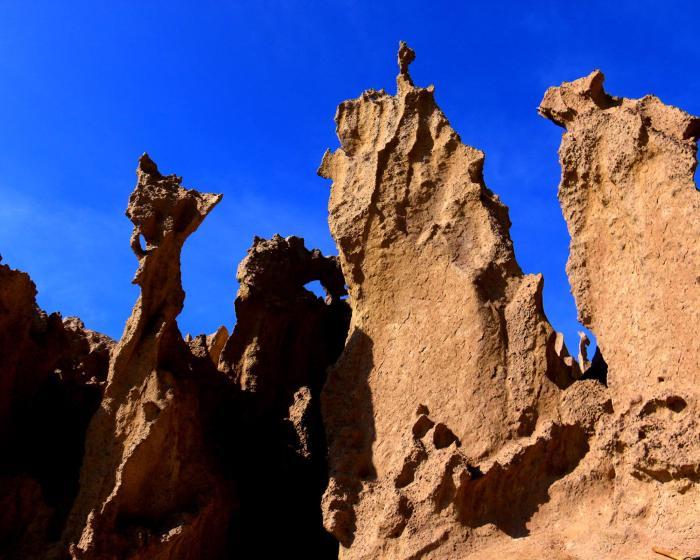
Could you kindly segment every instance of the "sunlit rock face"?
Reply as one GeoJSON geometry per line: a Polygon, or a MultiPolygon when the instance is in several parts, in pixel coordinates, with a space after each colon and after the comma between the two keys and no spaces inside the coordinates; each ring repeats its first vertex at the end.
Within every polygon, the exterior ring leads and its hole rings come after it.
{"type": "MultiPolygon", "coordinates": [[[[331,227],[349,289],[353,316],[345,351],[330,372],[323,394],[323,411],[329,445],[330,483],[323,500],[325,526],[342,542],[342,558],[404,558],[429,554],[445,558],[473,553],[488,542],[527,536],[530,517],[548,500],[548,488],[574,469],[588,452],[591,427],[579,402],[561,402],[576,375],[555,349],[556,336],[542,310],[542,276],[522,274],[513,252],[507,208],[483,183],[483,153],[463,144],[435,102],[433,88],[415,87],[407,71],[414,51],[401,44],[396,96],[372,89],[338,107],[336,119],[340,150],[325,155],[319,173],[333,180],[329,209],[331,227]]],[[[605,396],[601,385],[591,381],[587,398],[599,417],[605,396]]]]}
{"type": "Polygon", "coordinates": [[[180,270],[180,252],[185,241],[220,200],[221,195],[205,194],[183,188],[179,176],[162,176],[155,165],[146,154],[139,161],[137,185],[130,198],[126,214],[134,224],[131,246],[140,263],[133,282],[139,285],[142,291],[111,358],[104,397],[88,429],[79,493],[65,534],[72,558],[199,558],[221,554],[225,549],[227,526],[233,503],[232,488],[221,470],[209,441],[217,429],[213,423],[220,398],[226,394],[226,378],[219,374],[209,356],[195,356],[184,341],[175,321],[184,304],[180,270]]]}
{"type": "Polygon", "coordinates": [[[696,554],[700,549],[700,487],[700,441],[699,434],[700,339],[695,331],[700,319],[700,196],[694,181],[700,120],[649,95],[638,100],[613,97],[603,90],[603,74],[597,70],[586,77],[548,89],[540,106],[539,113],[566,129],[559,152],[562,169],[559,197],[572,239],[567,269],[582,323],[594,332],[608,367],[608,380],[614,413],[608,437],[608,459],[616,474],[609,520],[620,534],[630,539],[628,551],[636,552],[634,541],[661,543],[696,554]]]}
{"type": "Polygon", "coordinates": [[[182,336],[176,322],[185,300],[179,263],[183,245],[222,198],[183,187],[181,177],[162,174],[147,155],[142,156],[126,214],[134,225],[130,244],[139,263],[134,281],[142,290],[118,343],[85,327],[81,320],[43,312],[36,306],[36,288],[27,274],[0,266],[0,559],[180,560],[298,556],[353,559],[546,558],[556,560],[643,558],[654,545],[680,557],[700,554],[700,445],[698,419],[700,287],[700,193],[693,183],[700,120],[649,96],[636,101],[607,95],[600,72],[548,90],[538,111],[563,128],[559,197],[572,239],[568,270],[581,321],[596,335],[598,349],[589,361],[587,336],[581,335],[577,362],[548,322],[542,307],[543,276],[523,273],[514,257],[507,207],[484,185],[482,152],[463,143],[435,102],[433,87],[416,87],[408,72],[416,53],[400,44],[396,95],[370,90],[338,107],[336,118],[340,149],[325,154],[318,173],[332,181],[328,221],[340,255],[326,257],[296,236],[256,238],[237,270],[236,325],[207,334],[182,336]],[[312,281],[325,289],[325,299],[310,291],[312,281]]]}

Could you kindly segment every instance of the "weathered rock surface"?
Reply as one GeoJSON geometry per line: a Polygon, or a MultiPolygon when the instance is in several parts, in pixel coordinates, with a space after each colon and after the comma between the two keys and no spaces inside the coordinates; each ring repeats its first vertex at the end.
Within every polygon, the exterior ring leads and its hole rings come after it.
{"type": "Polygon", "coordinates": [[[0,558],[108,560],[262,558],[301,554],[315,558],[377,559],[528,558],[576,560],[648,557],[653,544],[685,555],[700,554],[700,339],[693,332],[700,319],[700,193],[693,184],[700,120],[650,97],[632,101],[605,94],[600,72],[547,91],[539,112],[566,129],[560,152],[562,175],[559,196],[572,238],[568,272],[582,321],[597,337],[597,349],[589,361],[587,336],[581,335],[575,359],[543,313],[541,276],[524,274],[514,258],[507,207],[484,185],[482,153],[462,142],[434,101],[433,88],[415,87],[408,71],[415,52],[401,43],[396,95],[370,90],[338,107],[336,118],[340,149],[325,154],[318,173],[333,180],[329,206],[331,231],[340,250],[337,258],[306,249],[300,237],[257,239],[237,269],[236,327],[183,339],[175,320],[185,304],[180,271],[180,249],[222,197],[183,188],[179,176],[163,176],[146,154],[140,160],[127,214],[134,224],[131,245],[140,263],[134,281],[142,290],[119,343],[85,328],[80,320],[40,311],[29,275],[0,266],[0,558]],[[313,281],[326,290],[325,300],[309,291],[313,281]]]}
{"type": "Polygon", "coordinates": [[[540,106],[540,113],[566,129],[559,152],[562,168],[559,197],[571,236],[570,256],[567,268],[582,323],[594,332],[608,367],[607,377],[615,415],[608,435],[608,458],[616,473],[612,512],[600,518],[602,534],[617,530],[631,541],[641,543],[649,539],[689,552],[700,552],[700,339],[695,332],[700,321],[700,194],[694,183],[700,120],[649,95],[641,99],[627,99],[610,96],[603,90],[603,73],[596,71],[586,77],[548,90],[540,106]]]}
{"type": "Polygon", "coordinates": [[[221,198],[182,188],[179,176],[162,176],[146,154],[140,159],[137,184],[126,212],[134,223],[131,245],[140,262],[134,281],[142,291],[111,360],[104,398],[91,423],[87,439],[79,492],[61,543],[52,552],[61,558],[67,545],[74,559],[160,559],[246,557],[282,553],[298,540],[311,555],[336,557],[338,543],[322,529],[320,499],[327,480],[325,437],[321,421],[319,396],[327,367],[342,352],[349,321],[345,284],[336,258],[305,249],[302,238],[274,236],[271,240],[257,239],[237,271],[240,288],[236,301],[237,323],[230,337],[225,326],[208,336],[182,337],[175,321],[185,302],[180,277],[180,251],[185,241],[221,198]],[[329,293],[325,301],[308,291],[304,285],[317,279],[329,293]],[[270,507],[275,508],[274,539],[270,539],[270,507]]]}
{"type": "Polygon", "coordinates": [[[51,542],[57,541],[78,488],[78,480],[87,423],[99,404],[113,341],[107,337],[86,329],[77,318],[62,319],[57,313],[48,315],[36,306],[36,288],[28,275],[0,264],[0,446],[0,553],[9,557],[43,556],[51,542]]]}
{"type": "Polygon", "coordinates": [[[246,451],[245,459],[235,462],[234,479],[245,482],[240,488],[240,513],[234,528],[233,549],[264,557],[277,557],[299,547],[312,557],[327,558],[337,557],[337,542],[322,528],[320,499],[327,482],[326,445],[320,410],[320,393],[326,378],[326,369],[342,351],[348,328],[349,307],[341,298],[347,293],[336,257],[323,257],[318,250],[308,251],[300,238],[275,236],[268,240],[257,238],[238,269],[239,290],[235,303],[237,323],[221,354],[220,370],[231,376],[240,390],[237,415],[240,444],[246,451]],[[325,302],[304,287],[311,281],[319,281],[328,294],[325,302]],[[274,538],[270,538],[271,507],[274,511],[274,538]]]}
{"type": "Polygon", "coordinates": [[[185,241],[219,201],[222,196],[183,189],[180,177],[162,175],[146,154],[139,161],[137,185],[130,198],[127,215],[134,224],[131,245],[140,263],[134,279],[142,291],[111,359],[104,397],[90,424],[78,495],[65,536],[73,558],[108,559],[142,558],[147,559],[219,557],[226,551],[228,519],[233,509],[232,487],[220,469],[209,441],[218,431],[214,422],[220,398],[226,394],[226,378],[220,375],[208,354],[199,357],[190,351],[177,328],[176,318],[182,308],[185,295],[181,287],[180,252],[185,241]]]}
{"type": "Polygon", "coordinates": [[[556,336],[542,310],[542,276],[523,274],[514,258],[506,206],[484,185],[482,173],[484,157],[480,151],[464,145],[434,101],[433,88],[415,87],[407,71],[414,52],[401,44],[396,96],[372,89],[338,107],[336,120],[341,149],[325,155],[318,173],[333,180],[329,209],[331,231],[339,247],[341,263],[348,283],[353,314],[346,349],[331,371],[323,395],[323,411],[329,445],[330,483],[323,502],[325,527],[340,540],[342,558],[465,557],[484,537],[526,536],[529,517],[548,500],[548,488],[578,464],[587,452],[590,426],[584,427],[573,411],[565,421],[559,409],[562,391],[577,377],[556,351],[556,336]]]}

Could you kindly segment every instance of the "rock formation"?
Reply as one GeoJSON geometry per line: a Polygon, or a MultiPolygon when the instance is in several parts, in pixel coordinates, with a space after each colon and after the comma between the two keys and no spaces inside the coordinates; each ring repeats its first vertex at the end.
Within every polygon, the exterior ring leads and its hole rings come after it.
{"type": "Polygon", "coordinates": [[[0,264],[0,446],[0,556],[23,558],[44,554],[49,543],[58,540],[71,504],[78,489],[78,479],[83,451],[83,442],[89,419],[99,405],[113,340],[89,330],[76,318],[63,319],[56,313],[48,315],[36,306],[36,288],[28,275],[0,264]]]}
{"type": "Polygon", "coordinates": [[[137,186],[131,196],[126,214],[134,224],[131,245],[140,263],[134,279],[142,291],[111,359],[104,397],[88,431],[80,487],[66,538],[73,558],[203,558],[220,554],[225,548],[228,515],[232,509],[231,489],[217,465],[206,440],[216,432],[212,422],[224,380],[217,372],[209,356],[193,356],[180,334],[176,321],[184,301],[180,272],[180,251],[187,237],[193,233],[222,196],[183,189],[177,176],[162,176],[146,154],[139,161],[137,186]]]}
{"type": "Polygon", "coordinates": [[[559,196],[572,239],[568,270],[582,323],[596,335],[597,349],[589,362],[587,336],[581,332],[576,361],[546,318],[542,302],[543,276],[523,273],[514,256],[507,208],[483,182],[484,153],[463,143],[435,102],[433,87],[416,87],[408,72],[416,53],[401,43],[396,95],[370,90],[338,107],[336,118],[340,149],[325,154],[318,173],[332,180],[328,221],[340,255],[324,256],[295,236],[256,239],[237,271],[236,324],[208,335],[182,336],[176,321],[184,303],[179,260],[182,246],[222,197],[185,189],[176,175],[163,175],[147,155],[142,156],[126,214],[134,224],[131,246],[139,262],[134,281],[142,290],[118,344],[86,327],[80,320],[42,312],[36,305],[36,288],[26,274],[0,266],[0,559],[177,560],[301,556],[352,559],[546,558],[556,560],[642,558],[655,545],[686,555],[700,554],[700,453],[699,426],[700,342],[693,329],[700,319],[700,195],[693,183],[700,121],[651,97],[631,101],[604,93],[601,72],[547,91],[539,112],[566,129],[560,152],[562,172],[559,196]],[[308,288],[317,281],[327,294],[321,299],[308,288]]]}
{"type": "Polygon", "coordinates": [[[540,106],[540,113],[566,129],[559,152],[562,169],[559,197],[571,237],[570,255],[567,267],[581,322],[596,334],[598,345],[607,364],[610,395],[615,412],[610,428],[608,458],[616,473],[611,518],[603,517],[601,531],[606,532],[605,523],[617,521],[626,538],[640,542],[650,539],[683,550],[700,551],[700,443],[699,434],[700,340],[694,331],[700,320],[700,195],[694,183],[700,120],[649,95],[639,100],[614,97],[603,91],[603,74],[597,70],[586,77],[548,90],[540,106]]]}
{"type": "Polygon", "coordinates": [[[562,392],[576,377],[555,350],[556,335],[542,312],[542,276],[522,274],[513,254],[507,209],[483,183],[483,153],[464,145],[434,101],[433,88],[415,88],[407,70],[415,54],[403,43],[400,50],[396,97],[374,89],[340,105],[335,116],[341,149],[325,155],[319,173],[333,180],[329,207],[331,231],[339,247],[341,263],[348,283],[353,314],[347,348],[330,372],[323,396],[324,419],[328,436],[331,480],[324,498],[324,524],[342,543],[342,558],[418,558],[430,552],[437,557],[450,557],[457,548],[463,556],[489,535],[526,536],[526,521],[547,499],[547,488],[577,465],[588,451],[587,430],[578,422],[569,425],[558,410],[562,392]],[[539,490],[515,495],[509,485],[526,482],[539,490]]]}
{"type": "Polygon", "coordinates": [[[333,558],[337,556],[337,542],[322,529],[320,499],[327,482],[326,445],[320,410],[320,393],[325,381],[327,367],[336,360],[343,348],[349,321],[349,309],[342,297],[347,294],[337,259],[305,248],[303,238],[277,236],[267,240],[257,238],[238,269],[239,292],[235,302],[237,323],[221,354],[219,369],[231,377],[239,389],[237,435],[247,455],[234,464],[234,479],[245,482],[240,489],[240,513],[232,529],[234,533],[232,548],[237,551],[249,550],[253,556],[278,557],[296,548],[290,543],[299,543],[305,554],[315,558],[333,558]],[[311,281],[319,281],[328,293],[325,302],[304,287],[311,281]],[[275,510],[275,539],[270,538],[270,508],[275,510]]]}

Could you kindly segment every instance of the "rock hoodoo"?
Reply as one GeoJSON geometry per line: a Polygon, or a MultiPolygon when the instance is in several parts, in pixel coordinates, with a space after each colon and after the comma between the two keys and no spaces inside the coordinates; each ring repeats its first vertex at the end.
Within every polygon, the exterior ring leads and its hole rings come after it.
{"type": "Polygon", "coordinates": [[[231,512],[231,490],[217,466],[207,440],[217,429],[211,424],[223,381],[208,356],[194,357],[182,337],[175,321],[184,303],[180,272],[180,251],[187,237],[193,233],[222,196],[183,189],[177,176],[163,176],[146,154],[139,161],[137,185],[130,198],[127,215],[134,224],[131,245],[140,263],[134,281],[142,290],[120,342],[113,351],[104,396],[88,430],[79,494],[74,505],[67,536],[73,558],[203,558],[219,554],[225,549],[227,518],[231,512]]]}
{"type": "Polygon", "coordinates": [[[465,555],[489,534],[526,535],[525,523],[547,498],[547,487],[576,466],[588,450],[586,431],[577,423],[569,426],[558,411],[562,391],[576,379],[555,348],[556,336],[542,310],[542,276],[523,274],[516,262],[508,232],[510,224],[506,207],[483,183],[483,153],[463,144],[434,101],[433,88],[414,87],[407,69],[415,54],[404,44],[400,46],[396,96],[372,89],[338,107],[336,120],[341,149],[325,155],[318,173],[333,180],[329,209],[331,230],[340,250],[340,260],[348,283],[353,314],[346,349],[331,370],[323,395],[323,411],[329,445],[330,483],[324,498],[324,522],[343,545],[342,558],[406,558],[431,553],[444,558],[457,547],[465,555]],[[504,481],[526,480],[540,491],[515,498],[504,481]],[[481,505],[478,495],[491,502],[481,505]]]}
{"type": "Polygon", "coordinates": [[[371,89],[337,107],[336,120],[340,148],[324,155],[318,174],[332,180],[328,221],[340,255],[326,257],[294,236],[255,240],[237,271],[236,324],[208,335],[182,336],[176,322],[184,304],[180,264],[181,247],[222,198],[183,187],[181,177],[161,174],[148,155],[141,156],[127,214],[134,226],[130,244],[139,262],[134,282],[142,289],[119,343],[86,328],[80,320],[40,311],[29,275],[0,265],[0,559],[175,560],[279,557],[298,554],[321,559],[491,559],[496,557],[576,560],[644,557],[655,544],[687,556],[700,553],[700,451],[699,428],[700,341],[693,329],[700,320],[700,195],[693,182],[700,120],[649,96],[636,101],[607,95],[600,72],[546,91],[539,113],[566,129],[560,151],[562,170],[559,197],[572,239],[568,271],[582,323],[596,335],[597,349],[589,359],[589,340],[582,332],[575,359],[544,316],[541,275],[523,274],[514,255],[507,208],[483,181],[484,153],[463,143],[435,102],[433,87],[416,87],[408,71],[416,53],[400,44],[396,95],[371,89]],[[325,289],[325,299],[312,293],[312,281],[325,289]]]}

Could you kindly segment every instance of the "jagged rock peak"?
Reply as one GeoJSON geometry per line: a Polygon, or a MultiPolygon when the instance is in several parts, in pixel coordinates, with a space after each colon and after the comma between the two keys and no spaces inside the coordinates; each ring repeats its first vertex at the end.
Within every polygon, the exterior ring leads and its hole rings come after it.
{"type": "Polygon", "coordinates": [[[237,279],[242,289],[239,295],[252,290],[268,296],[287,290],[298,291],[310,281],[318,280],[324,288],[330,301],[337,301],[347,293],[337,257],[323,255],[319,249],[308,250],[304,245],[304,239],[294,236],[283,237],[276,233],[271,239],[267,240],[256,236],[246,256],[239,265],[237,272],[237,279]]]}
{"type": "Polygon", "coordinates": [[[109,358],[114,341],[108,337],[90,330],[77,318],[62,319],[58,313],[47,314],[36,305],[37,290],[29,275],[0,263],[0,441],[3,451],[0,457],[0,555],[4,558],[44,559],[66,522],[67,513],[76,495],[86,429],[90,418],[98,406],[107,374],[109,358]]]}
{"type": "Polygon", "coordinates": [[[110,362],[108,382],[102,404],[90,423],[78,495],[64,537],[74,559],[110,558],[155,559],[217,557],[225,554],[228,518],[232,508],[230,481],[223,477],[211,443],[211,419],[228,390],[227,378],[217,372],[211,356],[193,354],[183,339],[175,321],[183,306],[185,295],[181,285],[180,254],[185,241],[222,197],[181,187],[181,178],[174,175],[163,176],[145,153],[139,161],[136,186],[130,197],[126,215],[135,223],[130,243],[140,263],[134,280],[142,290],[110,362]],[[147,245],[141,248],[141,235],[147,245]]]}
{"type": "Polygon", "coordinates": [[[398,57],[399,74],[397,77],[397,84],[399,88],[405,83],[411,86],[415,86],[409,74],[409,67],[416,57],[415,51],[408,46],[406,42],[401,41],[398,53],[398,57]]]}
{"type": "MultiPolygon", "coordinates": [[[[164,239],[172,237],[180,247],[191,233],[195,231],[205,217],[222,198],[222,194],[200,193],[194,189],[188,190],[181,186],[182,178],[175,175],[163,176],[148,155],[144,153],[139,160],[137,171],[137,184],[130,197],[126,213],[134,225],[131,240],[131,248],[139,259],[146,257],[150,249],[157,247],[164,239]],[[141,247],[140,235],[144,237],[146,247],[141,247]]],[[[146,263],[141,263],[135,279],[136,284],[140,282],[140,272],[146,263]]],[[[176,262],[179,269],[179,257],[176,262]]]]}
{"type": "MultiPolygon", "coordinates": [[[[329,205],[329,223],[349,290],[352,319],[346,349],[330,371],[321,399],[329,447],[330,482],[323,501],[325,527],[340,540],[342,558],[410,557],[422,550],[466,551],[474,529],[499,517],[497,506],[486,519],[467,495],[468,480],[482,467],[486,473],[494,460],[510,453],[522,453],[541,467],[539,474],[525,473],[515,463],[507,476],[516,479],[531,477],[545,490],[557,478],[551,471],[556,463],[563,473],[575,466],[589,448],[575,412],[569,414],[573,427],[563,427],[558,408],[561,389],[573,383],[572,370],[555,352],[556,336],[542,310],[542,276],[523,274],[514,257],[507,207],[483,184],[483,152],[463,144],[434,100],[433,88],[414,87],[407,70],[415,55],[403,42],[400,46],[396,96],[373,90],[340,104],[335,117],[341,148],[325,154],[318,173],[333,180],[329,205]],[[416,425],[414,410],[431,410],[433,447],[413,441],[416,425]],[[436,529],[436,509],[444,512],[436,529]],[[561,441],[573,433],[570,445],[561,441]]],[[[511,515],[521,524],[541,502],[534,494],[513,505],[511,515]]],[[[484,488],[499,504],[507,501],[497,475],[484,488]]],[[[600,395],[596,388],[591,393],[594,402],[600,395]]]]}
{"type": "Polygon", "coordinates": [[[247,449],[246,461],[237,461],[238,477],[243,481],[240,497],[241,519],[237,546],[257,557],[280,557],[288,553],[291,542],[301,542],[306,552],[313,558],[333,558],[337,556],[337,542],[323,530],[320,518],[320,497],[327,479],[325,440],[320,409],[320,392],[326,378],[326,371],[342,351],[349,323],[349,306],[342,298],[347,291],[337,258],[323,256],[320,251],[307,249],[302,238],[275,236],[269,239],[256,238],[238,269],[239,290],[235,302],[237,322],[221,353],[219,368],[230,377],[241,391],[241,400],[238,407],[240,433],[235,447],[247,449]],[[319,281],[328,294],[324,301],[305,287],[310,281],[319,281]],[[275,503],[275,539],[270,539],[270,503],[275,503]]]}

